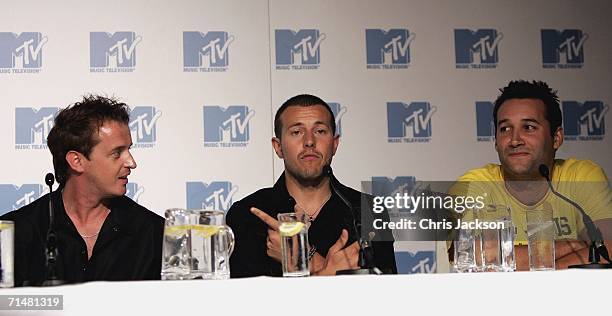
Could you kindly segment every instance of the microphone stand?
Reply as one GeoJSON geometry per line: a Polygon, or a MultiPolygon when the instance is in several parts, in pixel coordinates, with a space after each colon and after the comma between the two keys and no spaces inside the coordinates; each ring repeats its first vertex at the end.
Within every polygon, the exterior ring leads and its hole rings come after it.
{"type": "Polygon", "coordinates": [[[593,269],[612,269],[612,262],[609,257],[607,249],[603,241],[603,238],[600,230],[593,222],[589,215],[586,213],[582,207],[573,201],[559,193],[553,188],[549,175],[549,170],[547,166],[542,163],[539,167],[540,174],[546,179],[548,186],[552,193],[573,206],[578,209],[582,216],[583,222],[587,230],[587,232],[591,241],[589,248],[589,253],[588,257],[589,263],[585,264],[578,264],[569,266],[568,268],[593,269]],[[601,257],[610,263],[600,263],[601,257]]]}
{"type": "Polygon", "coordinates": [[[370,240],[364,239],[357,227],[356,219],[355,219],[353,206],[343,194],[338,189],[334,182],[333,172],[330,166],[327,164],[324,168],[324,173],[329,179],[331,188],[336,195],[338,195],[345,205],[349,208],[349,212],[351,216],[352,224],[355,235],[358,239],[359,250],[358,261],[359,269],[354,269],[340,270],[336,272],[336,275],[379,275],[383,274],[382,271],[373,265],[374,255],[370,240]]]}
{"type": "Polygon", "coordinates": [[[49,202],[48,206],[49,212],[49,227],[47,232],[45,249],[46,253],[46,270],[45,279],[40,286],[55,286],[64,284],[65,282],[57,277],[57,260],[58,256],[57,241],[57,235],[53,228],[54,220],[54,213],[52,205],[52,200],[51,196],[53,191],[52,187],[54,183],[54,174],[48,173],[45,178],[46,183],[49,187],[49,202]]]}

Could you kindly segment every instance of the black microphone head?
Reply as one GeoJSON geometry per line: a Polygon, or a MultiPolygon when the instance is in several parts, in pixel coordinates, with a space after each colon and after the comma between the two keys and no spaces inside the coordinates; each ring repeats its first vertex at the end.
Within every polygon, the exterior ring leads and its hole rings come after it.
{"type": "Polygon", "coordinates": [[[333,173],[332,169],[330,165],[325,165],[323,168],[323,174],[326,176],[330,177],[334,174],[333,173]]]}
{"type": "Polygon", "coordinates": [[[543,177],[548,179],[549,175],[549,168],[544,164],[540,164],[539,167],[539,172],[543,177]]]}
{"type": "Polygon", "coordinates": [[[47,173],[45,177],[45,182],[48,186],[52,186],[54,184],[55,178],[54,180],[54,175],[51,173],[47,173]]]}

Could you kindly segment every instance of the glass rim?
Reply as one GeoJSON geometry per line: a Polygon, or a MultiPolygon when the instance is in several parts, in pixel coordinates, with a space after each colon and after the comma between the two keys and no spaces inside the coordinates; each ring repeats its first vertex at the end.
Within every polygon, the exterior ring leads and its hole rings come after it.
{"type": "Polygon", "coordinates": [[[196,209],[192,210],[189,210],[189,211],[199,215],[205,214],[220,215],[225,215],[225,212],[218,210],[200,209],[196,209]]]}

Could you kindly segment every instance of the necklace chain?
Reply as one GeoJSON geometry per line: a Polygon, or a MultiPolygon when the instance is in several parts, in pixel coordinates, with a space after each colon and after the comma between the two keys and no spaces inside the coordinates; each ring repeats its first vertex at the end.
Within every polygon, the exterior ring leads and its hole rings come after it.
{"type": "MultiPolygon", "coordinates": [[[[92,238],[98,236],[101,230],[101,226],[100,229],[94,234],[89,235],[81,234],[81,233],[77,231],[81,237],[85,239],[92,238]]],[[[107,209],[106,215],[108,215],[110,213],[110,209],[107,209]]]]}
{"type": "Polygon", "coordinates": [[[79,233],[79,235],[83,238],[92,238],[98,235],[99,235],[100,231],[96,232],[95,234],[89,235],[84,235],[79,233]]]}
{"type": "Polygon", "coordinates": [[[309,222],[313,222],[315,219],[317,215],[322,209],[325,204],[329,201],[331,197],[331,192],[330,194],[325,200],[319,207],[316,211],[311,214],[309,214],[303,207],[302,209],[304,213],[308,216],[308,220],[309,222]]]}

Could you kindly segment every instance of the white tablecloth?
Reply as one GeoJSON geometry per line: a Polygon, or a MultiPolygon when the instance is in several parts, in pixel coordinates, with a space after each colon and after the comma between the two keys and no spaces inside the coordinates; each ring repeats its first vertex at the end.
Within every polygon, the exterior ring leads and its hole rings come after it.
{"type": "Polygon", "coordinates": [[[0,311],[0,315],[165,315],[171,316],[194,315],[308,315],[421,315],[539,315],[584,315],[589,310],[606,316],[610,311],[612,271],[564,270],[566,271],[457,274],[427,274],[384,276],[351,276],[294,278],[290,279],[265,277],[214,281],[197,280],[193,281],[96,282],[47,288],[26,288],[0,289],[0,295],[62,294],[65,308],[61,311],[0,311]],[[593,306],[606,306],[599,310],[593,306]]]}

